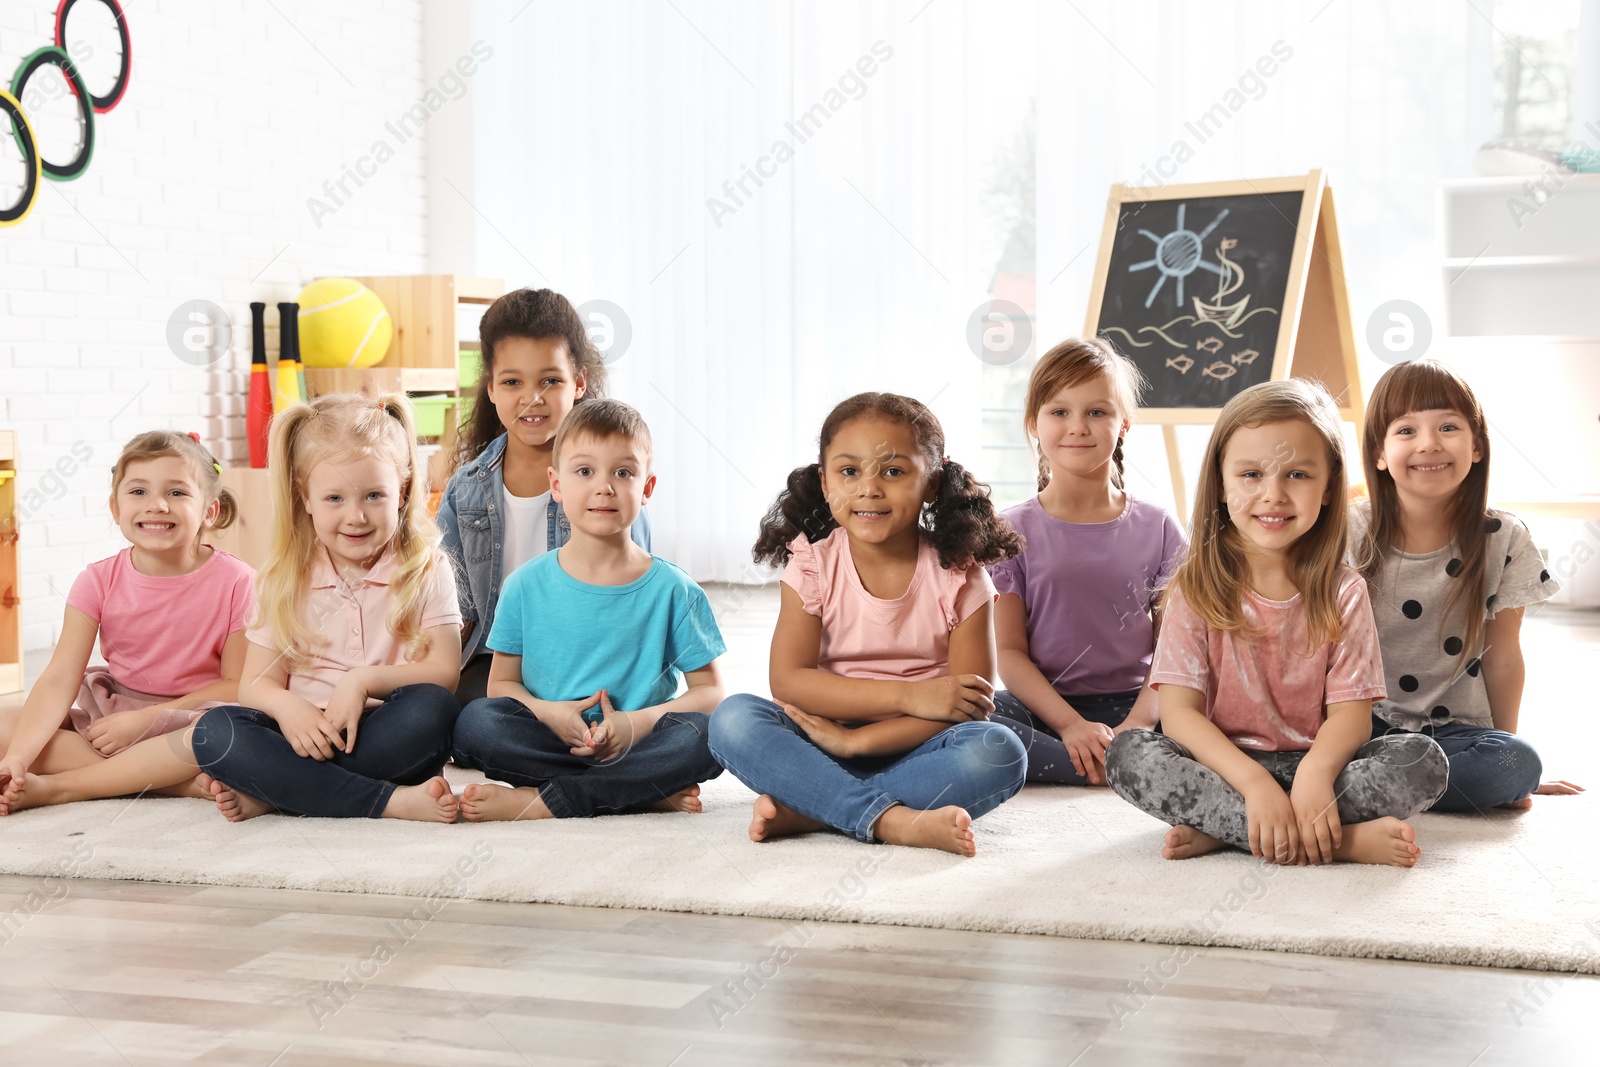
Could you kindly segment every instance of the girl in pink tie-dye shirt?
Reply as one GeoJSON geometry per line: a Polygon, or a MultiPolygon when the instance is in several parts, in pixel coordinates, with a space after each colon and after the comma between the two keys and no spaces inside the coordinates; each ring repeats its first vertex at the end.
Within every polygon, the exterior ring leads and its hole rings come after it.
{"type": "Polygon", "coordinates": [[[1195,501],[1191,549],[1169,588],[1149,683],[1158,690],[1164,736],[1140,728],[1118,735],[1105,755],[1109,783],[1122,797],[1170,824],[1162,855],[1182,859],[1232,844],[1268,862],[1314,864],[1341,860],[1411,866],[1421,854],[1406,818],[1435,801],[1446,786],[1447,764],[1438,744],[1419,734],[1369,738],[1372,701],[1385,696],[1381,658],[1365,583],[1343,560],[1346,540],[1345,469],[1339,413],[1321,385],[1291,380],[1257,384],[1224,406],[1207,448],[1195,501]]]}

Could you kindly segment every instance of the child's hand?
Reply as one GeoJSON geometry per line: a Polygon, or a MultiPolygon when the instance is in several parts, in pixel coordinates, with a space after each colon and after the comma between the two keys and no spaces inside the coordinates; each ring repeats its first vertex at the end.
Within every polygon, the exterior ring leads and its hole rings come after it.
{"type": "Polygon", "coordinates": [[[342,749],[344,740],[337,729],[323,712],[310,705],[297,702],[294,707],[277,713],[273,716],[285,738],[299,756],[321,760],[331,759],[336,751],[342,749]]]}
{"type": "Polygon", "coordinates": [[[132,746],[146,738],[160,716],[168,709],[168,705],[160,704],[149,707],[126,710],[103,716],[93,721],[88,727],[87,738],[92,747],[103,757],[109,757],[132,746]]]}
{"type": "Polygon", "coordinates": [[[569,701],[539,701],[535,715],[565,743],[571,748],[586,747],[585,739],[591,727],[583,716],[585,711],[599,707],[603,691],[597,691],[593,696],[569,701]]]}
{"type": "Polygon", "coordinates": [[[1060,738],[1068,753],[1075,771],[1095,785],[1104,784],[1104,764],[1105,752],[1114,737],[1112,729],[1104,724],[1093,722],[1079,717],[1078,721],[1060,734],[1060,738]]]}
{"type": "Polygon", "coordinates": [[[367,690],[353,671],[346,674],[335,686],[322,715],[335,731],[335,747],[347,754],[353,751],[360,721],[366,706],[367,690]]]}
{"type": "Polygon", "coordinates": [[[787,703],[780,705],[785,714],[801,727],[811,741],[826,753],[839,758],[852,758],[857,755],[854,744],[855,732],[835,721],[810,714],[787,703]]]}
{"type": "Polygon", "coordinates": [[[606,689],[597,693],[601,718],[597,723],[584,719],[586,728],[577,745],[570,750],[574,755],[585,756],[604,761],[618,758],[634,745],[640,736],[633,714],[616,711],[611,704],[606,689]]]}
{"type": "Polygon", "coordinates": [[[994,686],[986,679],[974,673],[928,679],[911,684],[911,702],[905,713],[928,720],[957,723],[985,719],[993,709],[994,686]]]}
{"type": "Polygon", "coordinates": [[[1299,862],[1313,864],[1332,863],[1334,850],[1342,844],[1342,826],[1332,785],[1314,774],[1298,774],[1289,794],[1296,817],[1299,836],[1304,851],[1299,862]]]}
{"type": "Polygon", "coordinates": [[[1269,781],[1244,794],[1250,846],[1253,855],[1269,862],[1284,864],[1294,863],[1299,852],[1299,836],[1295,809],[1289,797],[1275,781],[1269,781]]]}

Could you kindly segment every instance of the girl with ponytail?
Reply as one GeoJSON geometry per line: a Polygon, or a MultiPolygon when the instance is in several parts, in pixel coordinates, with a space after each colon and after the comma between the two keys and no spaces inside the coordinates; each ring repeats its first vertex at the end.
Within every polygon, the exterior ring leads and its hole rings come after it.
{"type": "Polygon", "coordinates": [[[209,708],[236,700],[246,647],[245,626],[253,607],[251,584],[255,572],[243,561],[205,542],[236,518],[236,500],[221,484],[219,465],[196,435],[157,429],[137,435],[121,450],[111,477],[110,511],[129,547],[84,569],[69,591],[60,639],[49,663],[21,710],[0,711],[0,816],[29,807],[137,793],[206,797],[188,747],[189,726],[209,708]],[[105,666],[90,664],[97,641],[105,666]]]}
{"type": "Polygon", "coordinates": [[[458,804],[441,773],[458,709],[453,693],[460,673],[460,615],[451,565],[438,546],[439,535],[425,513],[425,491],[411,406],[403,395],[329,394],[279,412],[272,422],[269,456],[275,526],[270,557],[257,582],[258,614],[251,629],[237,705],[209,711],[194,727],[193,750],[218,809],[232,822],[273,811],[306,816],[392,818],[453,823],[458,804]]]}
{"type": "Polygon", "coordinates": [[[1018,792],[1024,779],[1025,755],[1015,733],[986,719],[994,704],[993,585],[983,567],[1011,557],[1021,549],[1020,539],[995,513],[987,488],[945,455],[943,429],[923,403],[895,394],[863,393],[839,403],[822,425],[819,462],[796,469],[765,519],[753,553],[756,561],[786,566],[770,667],[773,700],[745,693],[725,699],[710,720],[710,747],[719,762],[759,794],[749,831],[753,841],[829,828],[856,837],[975,855],[972,821],[1018,792]]]}
{"type": "Polygon", "coordinates": [[[1024,408],[1024,429],[1039,458],[1039,495],[1005,512],[1005,518],[1027,541],[1024,553],[989,568],[999,594],[995,615],[1000,676],[1007,689],[996,695],[994,719],[1016,729],[1028,751],[1028,781],[1075,785],[1104,783],[1104,753],[1116,734],[1132,727],[1154,728],[1158,701],[1147,681],[1158,629],[1157,595],[1183,558],[1187,540],[1176,518],[1160,506],[1135,498],[1127,490],[1122,449],[1144,384],[1137,368],[1102,340],[1072,338],[1052,348],[1033,368],[1024,408]]]}

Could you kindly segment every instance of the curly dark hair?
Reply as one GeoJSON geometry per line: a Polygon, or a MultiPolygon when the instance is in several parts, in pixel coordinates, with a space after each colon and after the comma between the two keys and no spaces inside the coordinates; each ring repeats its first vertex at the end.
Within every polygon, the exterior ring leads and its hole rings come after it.
{"type": "Polygon", "coordinates": [[[477,458],[505,429],[487,393],[494,374],[496,345],[509,338],[552,339],[564,342],[574,372],[583,376],[587,387],[579,401],[605,396],[608,376],[602,357],[589,338],[580,316],[567,298],[552,290],[523,288],[507,293],[494,301],[483,315],[479,328],[482,351],[482,377],[476,389],[470,420],[461,432],[456,459],[457,466],[477,458]]]}
{"type": "Polygon", "coordinates": [[[779,494],[763,520],[752,554],[755,561],[783,567],[791,555],[788,544],[799,533],[815,544],[838,528],[822,486],[819,469],[836,434],[846,423],[866,415],[895,420],[908,427],[930,470],[940,472],[935,499],[924,509],[921,532],[938,552],[941,565],[947,569],[1000,562],[1021,553],[1023,540],[994,508],[989,486],[976,480],[962,465],[944,457],[945,436],[936,416],[920,401],[893,393],[870,392],[858,394],[839,403],[826,418],[819,436],[819,462],[797,468],[788,475],[786,489],[779,494]]]}

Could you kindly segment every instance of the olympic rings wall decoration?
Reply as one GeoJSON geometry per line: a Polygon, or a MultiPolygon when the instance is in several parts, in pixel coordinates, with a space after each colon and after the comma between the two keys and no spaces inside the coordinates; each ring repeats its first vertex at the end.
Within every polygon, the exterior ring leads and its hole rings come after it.
{"type": "Polygon", "coordinates": [[[93,95],[66,47],[67,20],[70,10],[83,0],[60,0],[55,17],[55,43],[38,49],[24,59],[13,76],[9,92],[0,87],[0,112],[10,119],[12,134],[24,161],[25,176],[15,203],[0,203],[0,227],[18,224],[29,214],[38,197],[42,179],[70,181],[85,173],[94,152],[94,114],[108,112],[120,102],[127,88],[131,71],[131,45],[125,16],[117,0],[87,0],[105,6],[112,15],[121,46],[121,58],[115,82],[106,93],[93,95]],[[78,107],[83,139],[74,158],[64,161],[45,160],[35,130],[21,102],[28,79],[47,65],[59,68],[71,90],[78,107]]]}

